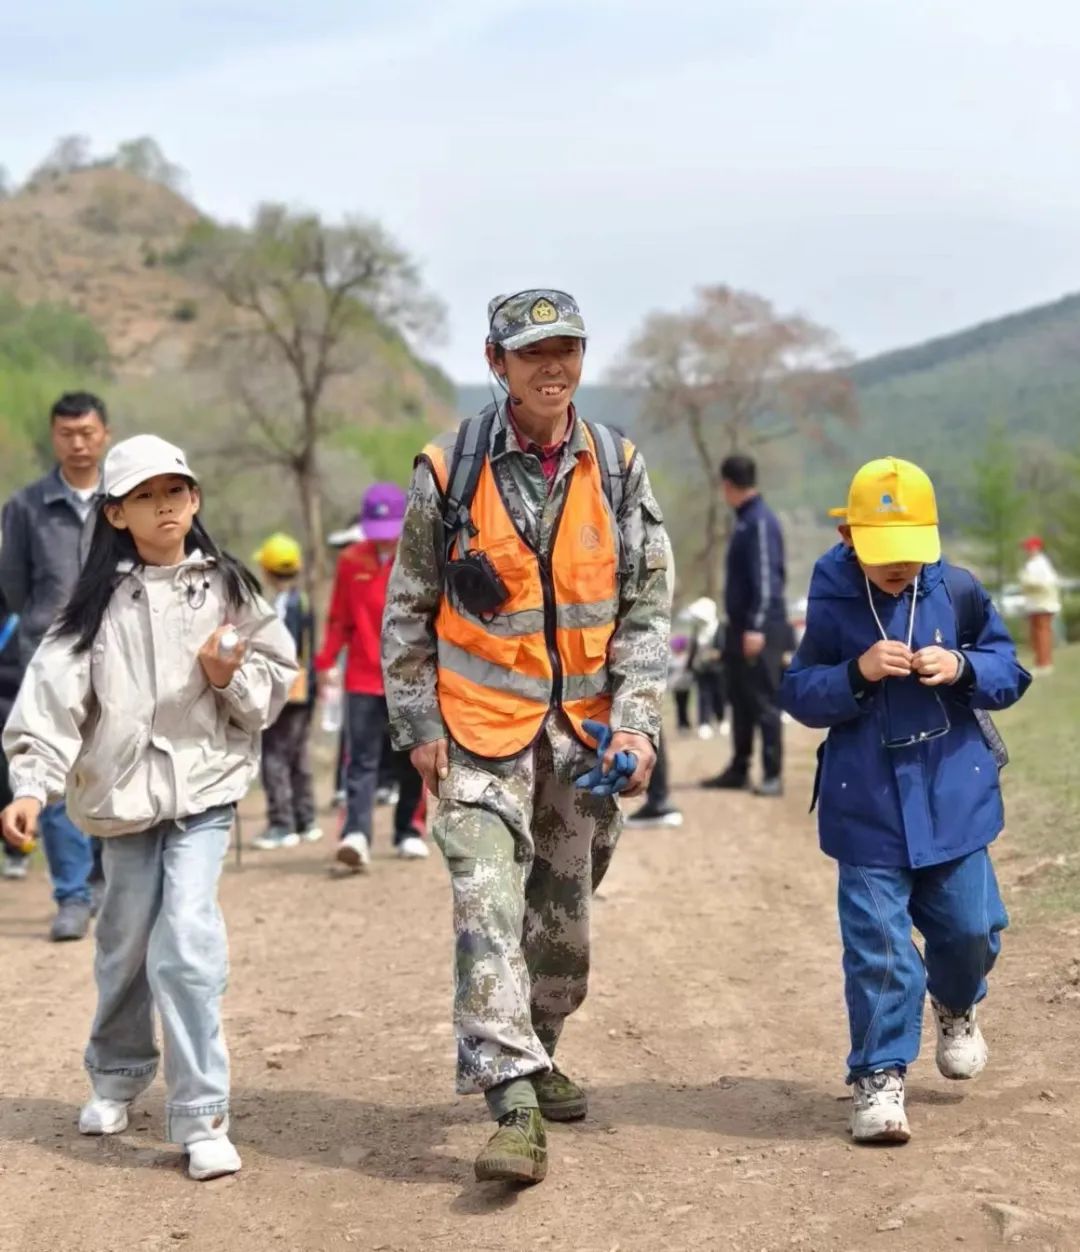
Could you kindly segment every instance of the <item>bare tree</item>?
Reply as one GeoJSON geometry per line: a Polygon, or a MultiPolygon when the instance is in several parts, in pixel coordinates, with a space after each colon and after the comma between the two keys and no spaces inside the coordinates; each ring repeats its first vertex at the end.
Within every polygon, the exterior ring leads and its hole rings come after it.
{"type": "Polygon", "coordinates": [[[722,501],[720,466],[727,455],[737,452],[752,453],[768,444],[800,436],[820,445],[828,445],[834,424],[854,424],[857,413],[853,385],[844,371],[852,360],[831,331],[799,315],[782,315],[762,296],[724,286],[700,288],[693,306],[677,313],[657,312],[649,316],[618,367],[619,380],[643,393],[642,415],[647,425],[660,434],[679,437],[688,448],[706,486],[703,545],[699,555],[707,594],[716,597],[719,581],[718,564],[727,519],[722,501]]]}
{"type": "Polygon", "coordinates": [[[87,167],[91,164],[90,141],[86,135],[74,134],[58,138],[43,162],[36,168],[31,176],[30,183],[35,182],[43,177],[65,175],[87,167]]]}
{"type": "Polygon", "coordinates": [[[328,388],[336,377],[363,372],[387,337],[436,328],[443,318],[440,305],[424,292],[415,266],[377,224],[351,218],[341,226],[327,225],[316,214],[291,212],[280,204],[260,206],[250,231],[202,223],[191,242],[192,261],[241,316],[241,328],[226,354],[228,387],[243,419],[220,451],[244,463],[279,466],[289,474],[299,496],[309,557],[309,582],[315,602],[322,603],[326,585],[320,444],[345,418],[329,403],[328,388]]]}

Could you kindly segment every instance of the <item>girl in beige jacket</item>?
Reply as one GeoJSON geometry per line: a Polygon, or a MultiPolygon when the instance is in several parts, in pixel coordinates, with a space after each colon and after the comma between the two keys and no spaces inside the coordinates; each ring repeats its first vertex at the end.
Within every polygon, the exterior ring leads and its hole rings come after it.
{"type": "Polygon", "coordinates": [[[189,1151],[189,1175],[200,1180],[238,1171],[241,1160],[228,1137],[228,1059],[219,1021],[227,973],[227,942],[216,891],[236,806],[258,772],[259,736],[283,706],[297,669],[293,641],[247,571],[216,547],[199,520],[200,490],[181,449],[145,434],[119,443],[104,461],[104,498],[87,561],[72,599],[35,654],[4,732],[14,800],[0,816],[2,837],[15,847],[31,845],[42,806],[64,797],[79,828],[102,837],[105,890],[97,923],[95,972],[99,1000],[85,1059],[93,1091],[78,1120],[84,1134],[115,1134],[127,1128],[129,1104],[152,1082],[159,1061],[152,1020],[157,1009],[164,1039],[168,1137],[189,1151]]]}

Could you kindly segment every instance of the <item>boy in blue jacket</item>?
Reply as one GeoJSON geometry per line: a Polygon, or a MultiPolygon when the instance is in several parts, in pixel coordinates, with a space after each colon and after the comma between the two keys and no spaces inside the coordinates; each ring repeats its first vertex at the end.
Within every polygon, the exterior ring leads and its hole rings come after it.
{"type": "Polygon", "coordinates": [[[847,508],[836,510],[843,541],[818,560],[812,577],[805,635],[781,685],[780,704],[804,725],[827,729],[816,783],[821,849],[839,862],[838,904],[851,1041],[847,1078],[853,1088],[852,1135],[858,1141],[905,1142],[911,1137],[904,1106],[904,1075],[918,1054],[925,992],[929,988],[937,1025],[937,1065],[945,1078],[971,1079],[985,1067],[988,1051],[975,1015],[1007,921],[987,848],[1005,824],[997,766],[976,711],[1006,709],[1024,693],[1031,678],[1018,662],[1012,640],[985,592],[968,573],[942,562],[934,487],[926,474],[912,463],[889,457],[862,466],[851,484],[847,508]],[[922,935],[926,952],[921,957],[912,940],[913,925],[922,935]]]}

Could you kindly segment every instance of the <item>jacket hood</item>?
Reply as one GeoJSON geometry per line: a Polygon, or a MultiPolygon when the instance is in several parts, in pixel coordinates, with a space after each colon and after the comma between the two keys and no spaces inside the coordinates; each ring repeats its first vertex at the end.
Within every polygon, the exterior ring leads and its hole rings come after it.
{"type": "MultiPolygon", "coordinates": [[[[809,600],[866,600],[866,579],[853,550],[842,543],[838,543],[816,561],[810,585],[809,600]]],[[[943,563],[939,561],[932,564],[924,565],[918,581],[918,594],[920,599],[932,593],[943,582],[943,563]]]]}

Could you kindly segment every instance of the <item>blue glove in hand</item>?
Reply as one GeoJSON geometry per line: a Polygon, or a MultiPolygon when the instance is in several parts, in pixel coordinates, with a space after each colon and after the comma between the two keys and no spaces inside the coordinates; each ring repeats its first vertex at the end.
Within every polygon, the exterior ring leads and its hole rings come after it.
{"type": "Polygon", "coordinates": [[[603,769],[603,759],[611,742],[612,732],[608,725],[588,720],[583,723],[584,731],[597,742],[597,762],[592,769],[575,780],[575,785],[598,796],[609,796],[619,793],[628,787],[637,765],[636,755],[632,752],[622,751],[616,753],[610,769],[606,774],[603,769]]]}

